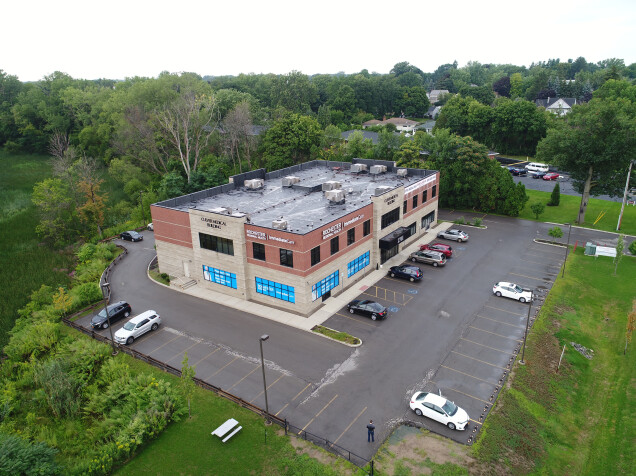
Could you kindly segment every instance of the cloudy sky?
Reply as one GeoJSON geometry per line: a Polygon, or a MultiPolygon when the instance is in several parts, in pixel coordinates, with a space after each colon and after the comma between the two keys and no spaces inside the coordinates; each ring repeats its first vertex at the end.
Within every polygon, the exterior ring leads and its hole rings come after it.
{"type": "Polygon", "coordinates": [[[369,71],[387,74],[396,62],[407,61],[426,72],[433,72],[439,65],[456,61],[462,66],[469,62],[526,65],[556,57],[564,61],[582,56],[590,63],[609,58],[622,58],[627,65],[636,62],[636,0],[537,0],[530,2],[499,0],[430,2],[424,1],[391,2],[386,0],[320,0],[269,1],[123,0],[96,1],[50,0],[3,1],[0,34],[0,69],[25,81],[37,80],[55,71],[62,71],[76,78],[94,79],[101,78],[121,79],[134,76],[156,77],[161,71],[197,73],[201,75],[223,75],[245,73],[287,73],[295,69],[306,74],[369,71]]]}

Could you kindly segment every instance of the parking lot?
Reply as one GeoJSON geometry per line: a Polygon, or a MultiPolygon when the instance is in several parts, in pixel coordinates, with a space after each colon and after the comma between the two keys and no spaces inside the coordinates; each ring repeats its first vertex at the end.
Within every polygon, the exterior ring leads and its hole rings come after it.
{"type": "MultiPolygon", "coordinates": [[[[420,264],[424,278],[417,283],[386,276],[373,284],[358,283],[359,299],[376,300],[389,308],[389,319],[376,321],[347,311],[346,304],[323,324],[362,338],[363,345],[354,349],[293,328],[160,287],[141,277],[145,272],[140,264],[149,262],[153,249],[149,232],[142,249],[139,243],[128,245],[132,252],[118,267],[112,282],[117,298],[130,300],[134,314],[149,308],[157,310],[164,319],[159,330],[146,334],[132,344],[133,348],[180,369],[185,351],[200,378],[263,408],[265,404],[257,338],[265,332],[272,337],[265,345],[265,362],[270,412],[288,420],[298,429],[319,435],[364,457],[370,458],[396,425],[406,420],[415,421],[435,432],[468,444],[489,410],[504,377],[521,344],[529,305],[494,296],[491,288],[496,281],[511,281],[535,290],[537,298],[533,304],[531,318],[536,313],[559,270],[563,257],[563,249],[532,242],[541,224],[516,220],[500,222],[485,220],[488,229],[463,228],[472,236],[467,244],[443,241],[453,247],[454,255],[443,268],[420,264]],[[452,431],[438,423],[415,415],[409,408],[410,396],[421,390],[440,392],[467,411],[472,421],[467,431],[452,431]],[[367,444],[365,424],[372,418],[377,426],[375,444],[367,444]]],[[[119,322],[112,327],[114,333],[124,322],[119,322]]],[[[79,322],[87,326],[90,316],[79,322]]]]}

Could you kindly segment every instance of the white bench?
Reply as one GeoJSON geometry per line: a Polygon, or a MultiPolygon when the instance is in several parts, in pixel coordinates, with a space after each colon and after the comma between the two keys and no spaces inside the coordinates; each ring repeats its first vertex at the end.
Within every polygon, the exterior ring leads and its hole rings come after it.
{"type": "Polygon", "coordinates": [[[224,443],[241,430],[243,428],[241,426],[237,426],[239,422],[233,418],[229,419],[211,433],[212,435],[216,435],[220,438],[226,437],[221,441],[224,443]]]}

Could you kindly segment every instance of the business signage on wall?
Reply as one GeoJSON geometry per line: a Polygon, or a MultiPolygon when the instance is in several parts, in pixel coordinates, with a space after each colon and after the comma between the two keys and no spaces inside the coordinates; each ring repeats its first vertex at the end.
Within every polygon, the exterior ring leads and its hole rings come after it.
{"type": "Polygon", "coordinates": [[[384,201],[385,205],[390,205],[394,203],[398,196],[397,192],[393,194],[384,198],[384,201]]]}
{"type": "Polygon", "coordinates": [[[226,225],[225,221],[209,218],[205,217],[201,217],[201,221],[205,222],[208,227],[220,229],[226,226],[226,225]]]}
{"type": "Polygon", "coordinates": [[[364,214],[360,214],[348,220],[341,222],[337,223],[326,229],[322,233],[322,238],[323,240],[341,232],[345,228],[350,225],[355,223],[364,218],[364,214]]]}
{"type": "Polygon", "coordinates": [[[411,192],[421,188],[435,181],[436,177],[436,175],[432,175],[432,176],[426,178],[414,184],[410,185],[404,189],[404,193],[407,194],[411,192]]]}
{"type": "Polygon", "coordinates": [[[248,238],[252,238],[266,241],[269,240],[275,241],[291,245],[295,244],[295,241],[286,238],[270,235],[264,232],[250,229],[247,229],[246,232],[248,238]]]}

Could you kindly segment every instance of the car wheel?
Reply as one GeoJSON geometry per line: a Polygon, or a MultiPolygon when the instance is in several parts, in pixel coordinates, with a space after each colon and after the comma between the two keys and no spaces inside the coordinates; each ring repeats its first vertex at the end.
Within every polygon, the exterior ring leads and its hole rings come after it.
{"type": "Polygon", "coordinates": [[[390,273],[390,275],[393,279],[395,277],[395,273],[391,272],[393,273],[390,273]]]}
{"type": "Polygon", "coordinates": [[[519,300],[521,303],[525,303],[526,301],[524,297],[520,297],[519,300]]]}
{"type": "Polygon", "coordinates": [[[349,312],[352,314],[354,314],[354,312],[355,312],[353,308],[349,308],[349,312]]]}
{"type": "Polygon", "coordinates": [[[151,326],[151,330],[154,331],[158,329],[158,325],[159,324],[155,323],[151,326]]]}
{"type": "Polygon", "coordinates": [[[494,294],[498,297],[501,297],[502,296],[501,292],[498,291],[494,294]]]}
{"type": "Polygon", "coordinates": [[[418,408],[416,408],[415,411],[416,415],[421,416],[423,415],[422,411],[418,408]]]}
{"type": "Polygon", "coordinates": [[[101,329],[107,329],[109,327],[108,322],[104,322],[101,327],[103,328],[101,329]]]}
{"type": "Polygon", "coordinates": [[[127,310],[124,314],[124,317],[127,318],[128,318],[130,314],[127,310]]]}
{"type": "Polygon", "coordinates": [[[374,314],[372,314],[371,318],[373,321],[377,320],[377,316],[374,312],[374,314]]]}
{"type": "Polygon", "coordinates": [[[460,238],[458,238],[457,241],[458,243],[462,243],[462,239],[460,238]]]}
{"type": "Polygon", "coordinates": [[[409,278],[410,282],[414,282],[414,279],[415,278],[411,277],[409,278]]]}
{"type": "Polygon", "coordinates": [[[412,262],[416,262],[417,261],[416,258],[412,258],[411,260],[412,262]]]}
{"type": "Polygon", "coordinates": [[[438,266],[438,263],[434,262],[436,263],[433,263],[433,266],[436,267],[438,266]]]}
{"type": "Polygon", "coordinates": [[[447,425],[449,429],[454,430],[455,430],[456,426],[451,422],[450,421],[447,425]]]}
{"type": "Polygon", "coordinates": [[[126,344],[128,345],[132,344],[134,341],[134,337],[131,336],[127,339],[126,344]]]}

